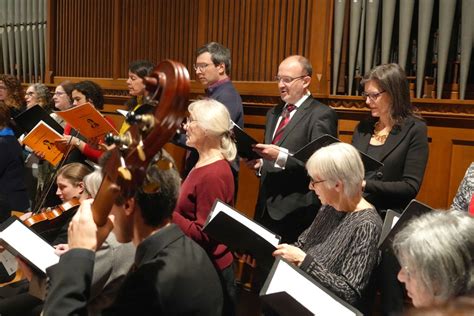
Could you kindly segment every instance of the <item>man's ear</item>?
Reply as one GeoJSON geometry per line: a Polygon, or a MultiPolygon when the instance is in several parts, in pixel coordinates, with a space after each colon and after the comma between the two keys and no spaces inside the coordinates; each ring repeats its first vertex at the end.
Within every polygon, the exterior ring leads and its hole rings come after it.
{"type": "Polygon", "coordinates": [[[123,206],[123,207],[127,216],[130,216],[135,210],[135,199],[136,198],[132,197],[127,199],[126,200],[123,206]]]}
{"type": "Polygon", "coordinates": [[[219,74],[220,75],[224,75],[226,74],[225,65],[226,64],[222,63],[217,66],[217,67],[219,74]]]}
{"type": "Polygon", "coordinates": [[[304,81],[303,85],[305,89],[306,87],[306,89],[310,86],[311,82],[311,79],[313,79],[309,76],[305,76],[303,79],[303,83],[304,81]]]}

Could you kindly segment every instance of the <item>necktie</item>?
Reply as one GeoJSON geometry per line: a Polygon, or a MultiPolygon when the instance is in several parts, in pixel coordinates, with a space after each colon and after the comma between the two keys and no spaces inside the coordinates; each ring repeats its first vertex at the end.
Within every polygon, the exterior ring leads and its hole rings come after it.
{"type": "Polygon", "coordinates": [[[284,129],[289,122],[290,120],[290,113],[297,108],[296,107],[296,106],[292,104],[288,104],[283,111],[281,115],[281,119],[279,124],[274,135],[274,137],[272,141],[272,144],[276,144],[281,138],[283,134],[284,130],[284,129]]]}

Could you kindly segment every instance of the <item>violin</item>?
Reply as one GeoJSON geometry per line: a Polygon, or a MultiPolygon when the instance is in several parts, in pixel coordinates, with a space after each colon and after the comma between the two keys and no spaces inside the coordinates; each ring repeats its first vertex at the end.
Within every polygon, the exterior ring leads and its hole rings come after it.
{"type": "Polygon", "coordinates": [[[74,215],[80,204],[79,199],[73,198],[72,200],[63,203],[57,206],[44,209],[25,220],[23,222],[25,225],[33,229],[37,233],[47,240],[50,241],[54,240],[59,230],[70,221],[70,220],[74,215]]]}
{"type": "Polygon", "coordinates": [[[144,79],[145,85],[149,94],[144,103],[149,105],[149,113],[141,114],[130,112],[126,119],[130,126],[129,130],[123,135],[116,136],[112,135],[106,135],[106,143],[113,146],[108,150],[110,158],[102,169],[103,175],[103,181],[93,202],[92,207],[94,221],[99,226],[105,225],[109,213],[116,199],[120,193],[127,198],[133,196],[137,187],[141,186],[145,177],[146,169],[153,158],[174,135],[185,118],[187,109],[190,89],[189,73],[183,64],[170,60],[165,60],[156,66],[150,75],[144,79]]]}

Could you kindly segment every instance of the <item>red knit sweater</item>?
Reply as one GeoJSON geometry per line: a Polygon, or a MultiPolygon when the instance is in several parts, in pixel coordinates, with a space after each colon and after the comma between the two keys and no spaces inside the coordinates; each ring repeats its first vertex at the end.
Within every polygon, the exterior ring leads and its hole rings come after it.
{"type": "Polygon", "coordinates": [[[181,189],[176,208],[173,214],[173,222],[177,224],[184,232],[189,237],[195,241],[205,249],[216,267],[221,270],[225,269],[233,263],[233,256],[226,246],[215,241],[201,230],[209,214],[214,203],[217,198],[230,205],[233,205],[234,188],[234,184],[232,172],[229,163],[224,160],[220,160],[205,166],[193,169],[183,183],[181,189]]]}

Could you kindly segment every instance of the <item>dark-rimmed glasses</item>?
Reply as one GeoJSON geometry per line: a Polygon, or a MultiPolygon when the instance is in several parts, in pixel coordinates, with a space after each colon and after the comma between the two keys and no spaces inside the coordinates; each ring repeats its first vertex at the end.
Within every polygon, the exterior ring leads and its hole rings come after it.
{"type": "Polygon", "coordinates": [[[365,92],[365,91],[361,93],[362,97],[366,99],[368,98],[372,101],[376,101],[380,96],[382,94],[387,91],[384,90],[383,91],[377,92],[372,92],[374,93],[369,92],[365,92]]]}

